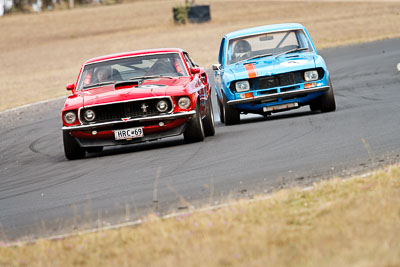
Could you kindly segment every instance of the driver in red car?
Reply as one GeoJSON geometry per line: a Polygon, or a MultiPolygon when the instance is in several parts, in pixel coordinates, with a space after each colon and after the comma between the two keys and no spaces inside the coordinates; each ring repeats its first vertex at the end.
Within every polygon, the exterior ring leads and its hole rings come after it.
{"type": "Polygon", "coordinates": [[[111,76],[112,72],[111,73],[111,68],[106,66],[102,66],[104,67],[98,67],[95,71],[98,82],[102,82],[111,80],[111,76]]]}

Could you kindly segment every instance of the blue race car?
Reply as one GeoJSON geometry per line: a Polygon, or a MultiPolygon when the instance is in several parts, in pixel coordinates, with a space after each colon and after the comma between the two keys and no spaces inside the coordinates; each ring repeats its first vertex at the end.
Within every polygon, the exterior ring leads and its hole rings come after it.
{"type": "Polygon", "coordinates": [[[231,125],[240,123],[240,114],[254,113],[267,116],[273,113],[298,108],[309,104],[311,111],[331,112],[336,109],[334,94],[328,70],[322,57],[317,52],[305,27],[300,24],[290,23],[292,24],[280,24],[263,26],[241,30],[226,34],[222,39],[218,58],[219,64],[214,64],[213,69],[215,73],[215,81],[221,122],[231,125]]]}

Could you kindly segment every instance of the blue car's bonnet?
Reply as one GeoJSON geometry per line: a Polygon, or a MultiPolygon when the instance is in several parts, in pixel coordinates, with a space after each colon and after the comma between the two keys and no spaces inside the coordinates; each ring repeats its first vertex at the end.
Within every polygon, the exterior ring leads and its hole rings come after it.
{"type": "Polygon", "coordinates": [[[246,68],[246,65],[252,64],[255,71],[258,77],[275,75],[277,74],[290,72],[298,70],[311,69],[316,67],[314,58],[316,54],[312,53],[300,53],[296,55],[281,56],[277,58],[273,56],[261,59],[247,61],[235,64],[228,65],[225,70],[227,74],[229,73],[234,76],[233,80],[249,79],[251,74],[246,68]]]}

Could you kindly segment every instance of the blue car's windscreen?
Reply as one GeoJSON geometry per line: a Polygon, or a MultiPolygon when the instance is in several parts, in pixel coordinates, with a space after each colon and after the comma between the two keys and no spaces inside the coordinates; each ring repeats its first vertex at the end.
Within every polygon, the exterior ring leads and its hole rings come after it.
{"type": "Polygon", "coordinates": [[[247,60],[253,58],[257,58],[261,56],[278,55],[286,52],[297,51],[311,51],[313,50],[312,46],[303,30],[289,30],[291,31],[286,31],[266,33],[256,35],[244,36],[229,40],[226,56],[226,63],[227,65],[247,60]]]}

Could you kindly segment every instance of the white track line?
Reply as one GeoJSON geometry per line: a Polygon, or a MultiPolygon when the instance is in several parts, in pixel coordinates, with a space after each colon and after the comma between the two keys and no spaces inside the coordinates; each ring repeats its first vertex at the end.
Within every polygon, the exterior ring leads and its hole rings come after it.
{"type": "Polygon", "coordinates": [[[400,63],[398,63],[397,65],[397,69],[400,73],[400,63]]]}

